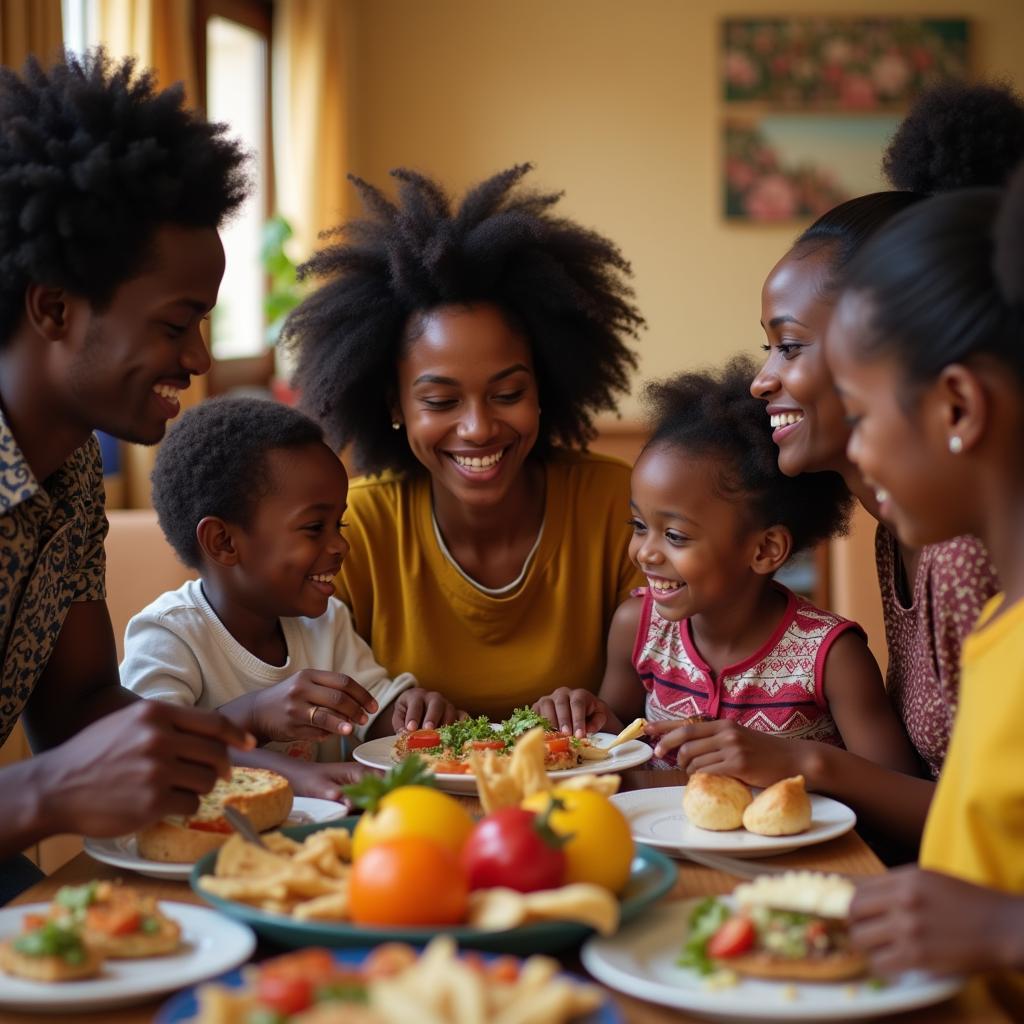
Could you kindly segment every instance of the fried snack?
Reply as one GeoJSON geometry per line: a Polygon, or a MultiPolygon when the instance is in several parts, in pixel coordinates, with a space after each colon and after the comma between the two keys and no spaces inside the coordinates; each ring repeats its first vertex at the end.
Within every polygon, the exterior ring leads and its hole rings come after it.
{"type": "Polygon", "coordinates": [[[469,924],[485,930],[506,930],[534,920],[565,920],[589,925],[603,935],[613,934],[618,927],[620,910],[618,901],[605,887],[587,883],[575,883],[555,889],[524,893],[501,887],[476,891],[470,895],[469,924]]]}
{"type": "Polygon", "coordinates": [[[700,828],[715,831],[725,831],[737,829],[744,823],[744,810],[751,804],[752,796],[748,787],[738,780],[728,776],[698,772],[690,777],[685,788],[682,805],[684,812],[691,823],[700,828]]]}
{"type": "MultiPolygon", "coordinates": [[[[493,751],[474,751],[469,754],[469,761],[476,780],[478,795],[485,815],[504,807],[517,806],[527,797],[537,792],[549,792],[554,786],[544,767],[545,752],[544,731],[538,727],[527,732],[517,741],[510,757],[500,755],[493,751]]],[[[560,788],[592,790],[608,797],[618,791],[621,780],[618,775],[606,774],[600,776],[586,774],[563,779],[558,782],[560,788]]],[[[583,747],[582,751],[590,750],[599,749],[583,747]]]]}
{"type": "Polygon", "coordinates": [[[805,788],[805,781],[802,774],[779,781],[765,789],[743,811],[742,824],[748,831],[765,836],[783,836],[797,834],[808,830],[812,818],[810,801],[805,788]]]}
{"type": "Polygon", "coordinates": [[[245,841],[239,836],[233,836],[219,851],[213,876],[203,876],[198,883],[202,890],[220,898],[246,903],[268,912],[294,915],[298,919],[339,921],[348,919],[348,876],[350,871],[351,835],[346,829],[332,828],[311,833],[301,844],[275,833],[264,837],[267,844],[277,849],[263,850],[245,841]]]}
{"type": "Polygon", "coordinates": [[[646,720],[641,717],[636,719],[622,730],[604,749],[609,750],[615,747],[626,743],[638,738],[643,734],[647,724],[646,720]]]}
{"type": "Polygon", "coordinates": [[[41,982],[57,982],[79,980],[97,976],[102,969],[103,957],[100,951],[85,943],[77,929],[63,927],[58,921],[48,920],[28,922],[25,932],[20,936],[0,943],[0,971],[13,976],[41,982]]]}

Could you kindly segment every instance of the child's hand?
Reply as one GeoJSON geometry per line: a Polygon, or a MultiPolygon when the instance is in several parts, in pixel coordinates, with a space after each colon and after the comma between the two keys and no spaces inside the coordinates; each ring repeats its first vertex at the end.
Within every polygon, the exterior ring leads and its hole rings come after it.
{"type": "Polygon", "coordinates": [[[292,758],[289,764],[280,770],[287,775],[296,796],[302,796],[335,801],[350,807],[348,799],[342,794],[341,787],[358,782],[368,774],[377,774],[359,764],[351,762],[325,763],[307,762],[292,758]]]}
{"type": "Polygon", "coordinates": [[[413,687],[402,692],[395,701],[392,717],[392,726],[395,733],[405,730],[411,731],[421,728],[434,728],[467,718],[469,714],[458,709],[439,692],[426,690],[420,687],[413,687]]]}
{"type": "Polygon", "coordinates": [[[751,786],[767,786],[801,771],[798,745],[807,742],[773,736],[744,727],[730,720],[715,720],[690,724],[674,721],[649,722],[645,732],[656,740],[655,756],[670,758],[673,750],[680,768],[690,774],[700,771],[732,776],[751,786]]]}
{"type": "Polygon", "coordinates": [[[999,968],[1020,969],[1019,936],[1024,928],[1024,901],[1020,897],[975,885],[941,874],[909,866],[865,879],[858,885],[849,912],[851,942],[869,955],[873,969],[884,974],[923,968],[936,973],[968,973],[999,968]]]}
{"type": "Polygon", "coordinates": [[[560,731],[581,738],[600,730],[609,717],[609,711],[606,704],[589,691],[581,688],[572,689],[561,687],[534,703],[531,710],[546,718],[560,731]]]}
{"type": "Polygon", "coordinates": [[[368,722],[368,714],[378,711],[377,702],[362,686],[346,675],[325,671],[305,669],[279,683],[252,695],[250,727],[262,744],[272,741],[288,741],[302,739],[322,740],[332,735],[351,733],[354,727],[368,722]]]}

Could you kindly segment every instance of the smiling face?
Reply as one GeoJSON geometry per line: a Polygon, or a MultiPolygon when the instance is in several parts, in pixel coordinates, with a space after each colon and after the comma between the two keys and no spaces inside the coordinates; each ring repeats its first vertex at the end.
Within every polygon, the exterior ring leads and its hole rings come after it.
{"type": "Polygon", "coordinates": [[[342,517],[347,504],[348,480],[343,465],[326,444],[319,442],[301,447],[269,451],[265,468],[270,491],[259,499],[249,527],[233,527],[242,585],[235,588],[250,608],[269,617],[318,616],[324,613],[334,590],[333,581],[349,548],[340,531],[342,517]]]}
{"type": "Polygon", "coordinates": [[[752,394],[766,402],[775,441],[779,449],[779,468],[788,476],[828,470],[843,472],[846,462],[844,451],[848,435],[842,412],[824,356],[823,343],[834,305],[824,297],[832,271],[830,246],[823,246],[800,258],[791,253],[778,262],[763,285],[761,323],[767,337],[767,359],[751,386],[752,394]]]}
{"type": "Polygon", "coordinates": [[[207,372],[211,362],[201,331],[201,322],[215,304],[224,268],[223,248],[216,230],[164,226],[156,232],[145,270],[140,275],[118,286],[106,308],[98,311],[82,298],[69,299],[69,330],[67,340],[55,354],[55,374],[61,390],[61,407],[88,430],[97,429],[136,443],[154,444],[164,436],[167,422],[179,412],[178,391],[188,387],[192,376],[207,372]]]}
{"type": "Polygon", "coordinates": [[[866,356],[858,343],[865,324],[871,323],[871,304],[862,294],[845,293],[827,332],[827,359],[851,427],[847,454],[875,492],[880,517],[891,525],[903,543],[914,548],[973,531],[975,523],[960,511],[965,497],[974,491],[965,457],[949,453],[951,413],[938,384],[909,390],[903,370],[891,356],[866,356]]]}
{"type": "Polygon", "coordinates": [[[727,500],[718,494],[720,465],[710,457],[694,457],[673,447],[656,446],[646,449],[634,466],[631,482],[632,536],[629,556],[645,576],[660,614],[673,621],[730,607],[740,589],[749,584],[754,573],[752,566],[761,532],[752,528],[742,515],[742,502],[727,500]]]}
{"type": "Polygon", "coordinates": [[[398,366],[398,419],[403,423],[412,453],[431,475],[434,486],[447,490],[460,504],[492,507],[504,501],[538,438],[540,409],[531,353],[526,339],[511,327],[495,307],[483,304],[470,307],[452,306],[439,308],[423,316],[420,332],[408,344],[398,366]]]}

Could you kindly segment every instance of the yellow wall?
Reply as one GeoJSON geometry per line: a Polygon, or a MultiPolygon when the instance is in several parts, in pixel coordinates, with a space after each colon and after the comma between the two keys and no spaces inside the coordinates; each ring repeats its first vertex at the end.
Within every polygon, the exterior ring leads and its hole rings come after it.
{"type": "MultiPolygon", "coordinates": [[[[536,164],[535,184],[565,191],[564,212],[614,238],[633,264],[638,302],[650,325],[639,346],[640,380],[719,360],[737,350],[756,352],[763,339],[758,323],[760,283],[798,231],[797,227],[728,226],[720,216],[716,63],[719,19],[728,14],[905,14],[970,16],[974,69],[979,75],[1007,77],[1024,86],[1024,0],[870,0],[358,0],[353,125],[353,170],[378,184],[393,165],[409,165],[437,175],[454,193],[505,165],[528,160],[536,164]]],[[[879,661],[886,661],[872,546],[874,522],[859,514],[852,538],[834,545],[833,607],[865,625],[879,661]]],[[[621,404],[626,419],[640,415],[635,396],[621,404]]]]}
{"type": "MultiPolygon", "coordinates": [[[[352,170],[377,183],[393,165],[410,165],[434,173],[455,192],[505,165],[526,160],[536,163],[535,183],[566,192],[563,211],[613,237],[634,265],[638,301],[650,325],[640,345],[641,377],[659,376],[742,349],[754,352],[763,339],[758,325],[760,284],[796,232],[796,227],[727,226],[720,217],[716,61],[719,18],[726,14],[820,13],[825,14],[969,14],[973,21],[976,69],[1024,82],[1024,0],[901,0],[895,8],[890,0],[439,0],[363,0],[359,7],[352,170]]],[[[622,412],[635,416],[638,407],[629,399],[622,412]]]]}

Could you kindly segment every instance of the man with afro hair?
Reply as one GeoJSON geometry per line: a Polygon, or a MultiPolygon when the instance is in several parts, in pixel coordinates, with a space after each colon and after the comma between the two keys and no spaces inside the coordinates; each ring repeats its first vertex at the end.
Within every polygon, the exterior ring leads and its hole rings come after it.
{"type": "Polygon", "coordinates": [[[0,634],[4,643],[0,676],[0,743],[21,716],[36,757],[0,771],[1,858],[0,902],[28,882],[20,851],[42,837],[63,832],[113,837],[170,814],[189,814],[229,765],[227,746],[246,747],[252,738],[217,714],[139,700],[119,685],[114,639],[105,601],[103,484],[96,428],[135,442],[156,444],[179,407],[178,393],[210,366],[199,324],[215,303],[225,261],[217,226],[244,199],[243,153],[223,132],[184,108],[181,86],[158,93],[151,75],[97,51],[81,58],[70,54],[47,71],[30,57],[22,75],[0,67],[0,634]]]}
{"type": "Polygon", "coordinates": [[[338,575],[338,594],[351,608],[357,629],[393,674],[401,668],[466,711],[499,718],[547,693],[552,679],[594,690],[601,681],[607,628],[614,609],[639,580],[627,553],[628,466],[582,450],[594,435],[593,414],[613,410],[636,362],[629,344],[642,324],[629,283],[629,265],[611,241],[554,211],[561,196],[522,187],[529,165],[518,165],[486,179],[454,204],[436,182],[414,171],[398,170],[398,201],[357,179],[368,215],[347,225],[303,270],[326,280],[292,313],[284,334],[298,354],[297,381],[303,401],[338,448],[350,444],[357,469],[376,476],[352,482],[348,515],[353,555],[338,575]]]}

